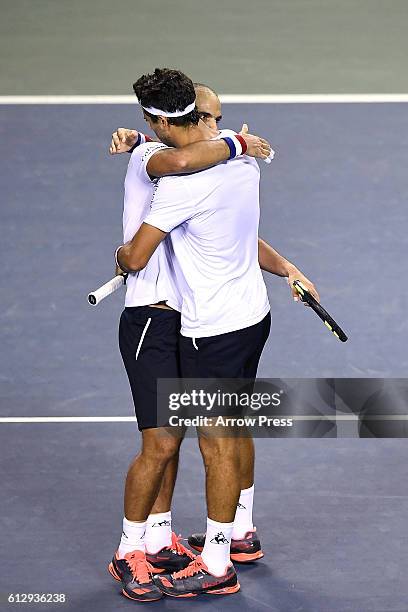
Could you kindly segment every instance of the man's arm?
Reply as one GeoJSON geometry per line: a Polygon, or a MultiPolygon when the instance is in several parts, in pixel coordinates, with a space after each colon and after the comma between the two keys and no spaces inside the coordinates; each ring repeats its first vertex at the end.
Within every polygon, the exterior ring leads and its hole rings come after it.
{"type": "Polygon", "coordinates": [[[286,277],[294,299],[298,302],[298,295],[296,291],[293,287],[293,280],[300,280],[305,287],[313,296],[317,301],[321,301],[319,295],[313,283],[292,263],[282,256],[266,242],[259,238],[258,241],[258,258],[261,269],[271,273],[282,277],[286,277]]]}
{"type": "Polygon", "coordinates": [[[151,209],[138,231],[131,240],[117,250],[116,257],[116,262],[125,272],[136,272],[144,268],[160,243],[171,230],[194,216],[196,207],[195,202],[186,186],[183,177],[175,177],[160,181],[151,204],[151,209]]]}
{"type": "Polygon", "coordinates": [[[230,151],[226,142],[222,139],[215,141],[201,141],[187,145],[181,148],[168,148],[159,150],[151,156],[146,166],[146,170],[151,177],[157,178],[169,175],[180,174],[184,174],[208,168],[221,162],[228,159],[230,155],[230,151]]]}
{"type": "MultiPolygon", "coordinates": [[[[200,141],[190,144],[178,149],[168,148],[157,151],[149,160],[146,168],[149,175],[154,178],[177,174],[183,174],[205,169],[231,158],[231,150],[225,139],[214,140],[200,141]]],[[[111,155],[131,150],[136,143],[139,135],[137,131],[119,127],[112,135],[110,150],[111,155]]],[[[265,139],[246,133],[240,136],[247,155],[264,159],[268,156],[271,150],[270,145],[265,139]]]]}
{"type": "Polygon", "coordinates": [[[147,264],[156,249],[160,243],[165,237],[166,233],[157,228],[142,222],[142,225],[132,239],[132,240],[126,243],[117,250],[116,257],[116,262],[120,269],[126,272],[137,272],[143,269],[147,264]]]}
{"type": "Polygon", "coordinates": [[[177,174],[184,174],[206,169],[234,156],[228,141],[234,141],[233,150],[238,155],[243,154],[264,159],[270,154],[271,148],[266,140],[257,136],[247,134],[231,137],[224,137],[217,140],[204,140],[192,143],[178,149],[174,148],[161,149],[149,159],[146,168],[149,175],[156,178],[177,174]]]}

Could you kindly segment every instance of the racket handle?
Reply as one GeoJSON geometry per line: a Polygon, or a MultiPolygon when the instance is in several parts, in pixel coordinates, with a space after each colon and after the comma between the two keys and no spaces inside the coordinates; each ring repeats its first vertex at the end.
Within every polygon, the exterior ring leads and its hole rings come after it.
{"type": "Polygon", "coordinates": [[[126,275],[121,274],[116,276],[106,283],[94,291],[88,294],[88,300],[89,304],[96,306],[104,299],[113,293],[125,284],[126,279],[126,275]]]}
{"type": "Polygon", "coordinates": [[[270,164],[274,158],[275,154],[275,152],[272,148],[271,151],[268,157],[263,160],[266,164],[270,164]]]}

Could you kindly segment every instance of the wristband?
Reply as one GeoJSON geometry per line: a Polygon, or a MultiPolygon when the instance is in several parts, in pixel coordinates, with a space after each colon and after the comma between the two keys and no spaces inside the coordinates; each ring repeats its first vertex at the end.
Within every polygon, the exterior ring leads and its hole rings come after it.
{"type": "Polygon", "coordinates": [[[236,134],[235,137],[240,143],[242,148],[242,152],[241,155],[244,155],[246,152],[248,147],[246,142],[242,135],[238,134],[236,134]]]}
{"type": "Polygon", "coordinates": [[[138,137],[134,145],[129,149],[128,153],[131,154],[142,142],[142,135],[139,131],[138,133],[138,137]]]}
{"type": "Polygon", "coordinates": [[[247,145],[245,139],[240,135],[235,135],[233,136],[223,137],[222,140],[224,140],[228,146],[230,151],[230,155],[228,159],[232,159],[236,157],[245,154],[247,149],[247,145]]]}
{"type": "Polygon", "coordinates": [[[131,154],[137,147],[146,142],[151,142],[153,139],[150,137],[139,132],[138,133],[138,137],[134,145],[129,149],[128,153],[131,154]]]}
{"type": "Polygon", "coordinates": [[[116,249],[114,257],[117,267],[120,267],[118,268],[123,269],[119,262],[118,261],[118,253],[120,249],[121,249],[123,245],[121,245],[116,249]]]}

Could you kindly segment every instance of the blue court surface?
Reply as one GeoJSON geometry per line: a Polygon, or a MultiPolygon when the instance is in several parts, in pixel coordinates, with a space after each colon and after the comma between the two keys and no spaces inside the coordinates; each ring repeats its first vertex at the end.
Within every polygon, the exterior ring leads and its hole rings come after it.
{"type": "MultiPolygon", "coordinates": [[[[262,214],[260,234],[315,282],[323,304],[349,334],[349,343],[340,344],[312,312],[291,300],[286,283],[280,278],[266,277],[272,308],[272,332],[261,362],[260,377],[406,377],[407,368],[407,224],[408,106],[404,104],[229,104],[223,108],[223,126],[238,129],[245,120],[252,131],[268,138],[278,154],[270,167],[260,162],[262,177],[262,214]]],[[[121,125],[146,130],[135,105],[13,105],[1,107],[0,130],[2,140],[1,271],[1,417],[133,416],[131,397],[117,345],[117,326],[124,296],[117,293],[93,309],[86,302],[87,293],[113,276],[113,251],[121,241],[122,194],[127,155],[111,158],[107,152],[112,130],[121,125]]],[[[255,519],[266,557],[256,565],[238,568],[242,590],[237,595],[182,601],[166,599],[151,606],[156,609],[269,610],[276,612],[408,612],[407,499],[408,454],[403,440],[316,439],[273,439],[257,441],[255,519]]],[[[9,592],[66,593],[67,604],[33,604],[33,610],[129,610],[134,603],[125,600],[105,569],[120,537],[124,475],[133,454],[137,451],[139,435],[134,422],[77,423],[2,423],[0,427],[2,487],[0,609],[15,610],[17,605],[5,603],[9,592]]],[[[185,440],[174,504],[175,530],[186,536],[205,527],[203,468],[195,439],[185,440]]]]}

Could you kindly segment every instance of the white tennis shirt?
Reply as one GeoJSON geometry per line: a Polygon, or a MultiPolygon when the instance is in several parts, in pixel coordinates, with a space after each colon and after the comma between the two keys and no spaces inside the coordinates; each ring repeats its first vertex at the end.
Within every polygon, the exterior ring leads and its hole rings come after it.
{"type": "MultiPolygon", "coordinates": [[[[176,310],[180,310],[181,304],[181,298],[178,292],[172,263],[163,242],[156,250],[145,268],[136,273],[129,273],[126,288],[125,306],[130,307],[154,304],[160,301],[165,301],[176,310]]],[[[123,222],[124,243],[131,240],[138,230],[144,219],[149,212],[154,191],[157,185],[157,180],[151,181],[146,169],[149,158],[160,149],[166,148],[165,144],[154,142],[148,142],[137,147],[133,152],[130,158],[125,179],[123,222]]]]}
{"type": "Polygon", "coordinates": [[[203,171],[189,175],[164,177],[160,179],[154,193],[150,211],[143,221],[169,234],[165,239],[164,246],[174,265],[175,278],[182,300],[181,307],[182,335],[193,338],[208,337],[249,327],[261,321],[270,310],[266,289],[258,261],[259,191],[259,166],[253,158],[241,156],[203,171]]]}

